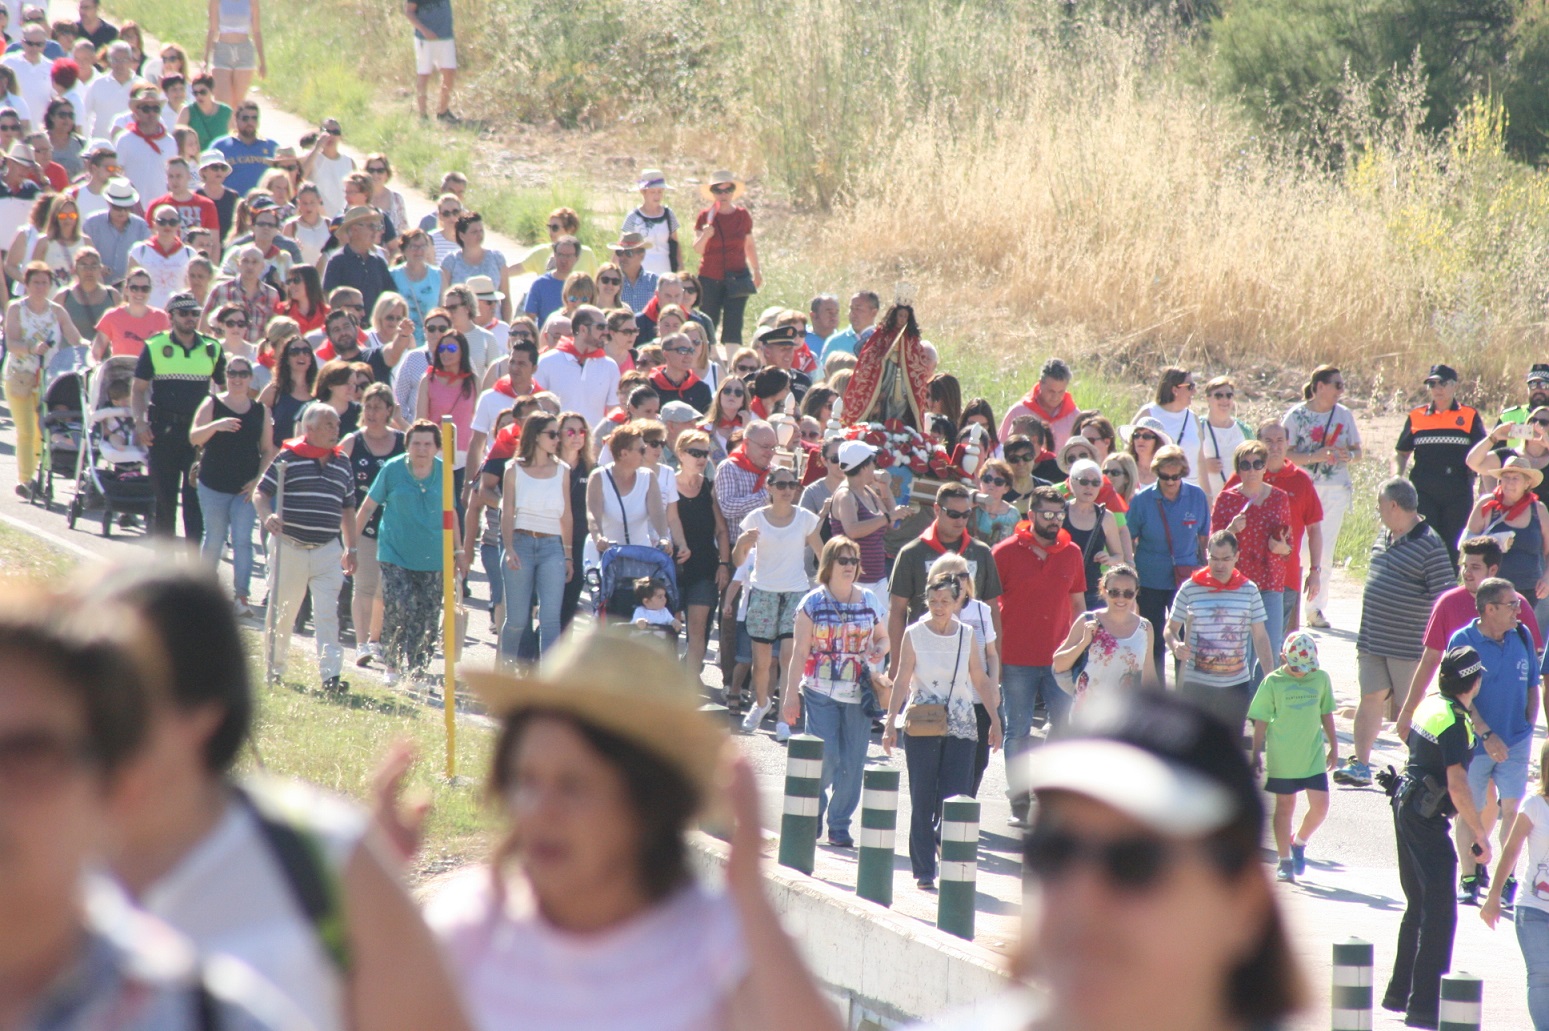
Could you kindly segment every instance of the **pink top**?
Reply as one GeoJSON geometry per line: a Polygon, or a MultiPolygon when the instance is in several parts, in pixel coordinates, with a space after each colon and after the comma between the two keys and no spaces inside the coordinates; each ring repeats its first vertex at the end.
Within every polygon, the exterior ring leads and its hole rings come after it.
{"type": "MultiPolygon", "coordinates": [[[[1435,602],[1423,636],[1424,647],[1445,653],[1451,637],[1456,631],[1463,628],[1479,616],[1475,597],[1463,585],[1442,593],[1435,602]]],[[[1533,603],[1519,593],[1520,604],[1518,612],[1519,620],[1528,631],[1537,650],[1543,647],[1542,635],[1533,610],[1533,603]]]]}
{"type": "Polygon", "coordinates": [[[112,355],[137,357],[144,349],[145,341],[156,334],[170,329],[170,319],[163,309],[151,307],[139,318],[131,317],[127,305],[121,305],[105,313],[98,322],[97,330],[108,339],[112,355]]]}
{"type": "Polygon", "coordinates": [[[427,418],[439,424],[443,416],[450,415],[456,428],[456,460],[453,468],[462,468],[465,462],[467,446],[478,393],[475,388],[464,393],[462,380],[448,380],[443,377],[427,373],[421,387],[428,392],[428,405],[427,418]]]}
{"type": "Polygon", "coordinates": [[[1261,503],[1251,504],[1239,485],[1225,489],[1217,496],[1212,513],[1211,528],[1213,532],[1226,528],[1238,513],[1246,509],[1246,526],[1238,535],[1239,557],[1236,568],[1255,583],[1261,590],[1283,591],[1289,582],[1294,566],[1294,554],[1276,555],[1269,551],[1268,544],[1270,539],[1286,531],[1288,544],[1291,521],[1289,497],[1285,491],[1271,486],[1269,494],[1261,503]]]}
{"type": "Polygon", "coordinates": [[[442,945],[448,966],[460,976],[462,997],[474,1024],[481,1031],[714,1031],[730,1026],[730,1001],[748,974],[748,960],[737,915],[730,901],[694,883],[621,926],[595,934],[577,935],[547,925],[527,894],[497,900],[488,866],[456,874],[425,906],[425,918],[442,945]]]}

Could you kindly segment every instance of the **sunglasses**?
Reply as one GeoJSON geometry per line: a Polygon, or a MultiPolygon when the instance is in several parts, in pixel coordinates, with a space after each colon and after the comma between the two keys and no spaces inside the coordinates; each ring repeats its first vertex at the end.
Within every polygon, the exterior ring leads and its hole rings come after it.
{"type": "Polygon", "coordinates": [[[691,355],[695,353],[695,348],[691,347],[670,347],[668,348],[663,348],[664,353],[670,354],[687,355],[691,355]]]}
{"type": "Polygon", "coordinates": [[[769,486],[773,489],[781,490],[794,489],[799,485],[797,480],[788,480],[770,481],[769,486]]]}
{"type": "Polygon", "coordinates": [[[1209,396],[1214,399],[1233,399],[1235,395],[1233,391],[1214,391],[1209,396]]]}
{"type": "Polygon", "coordinates": [[[21,127],[19,123],[0,123],[0,131],[11,132],[21,132],[21,127]]]}
{"type": "Polygon", "coordinates": [[[180,225],[180,221],[178,218],[164,219],[159,218],[154,221],[157,226],[168,227],[175,227],[180,225]]]}
{"type": "Polygon", "coordinates": [[[633,325],[627,325],[608,331],[615,334],[634,337],[639,335],[639,328],[633,325]]]}
{"type": "Polygon", "coordinates": [[[981,483],[992,486],[1010,486],[1010,480],[997,476],[987,475],[981,477],[981,483]]]}
{"type": "Polygon", "coordinates": [[[965,520],[971,515],[971,509],[955,510],[953,509],[941,508],[941,517],[953,520],[965,520]]]}
{"type": "Polygon", "coordinates": [[[1101,479],[1083,478],[1072,481],[1077,486],[1091,488],[1100,488],[1102,484],[1101,479]]]}
{"type": "Polygon", "coordinates": [[[814,442],[821,440],[823,435],[822,430],[806,430],[801,433],[801,439],[805,441],[814,442]]]}
{"type": "Polygon", "coordinates": [[[240,114],[235,116],[235,121],[244,123],[249,122],[256,123],[259,118],[255,115],[242,115],[240,114]]]}
{"type": "Polygon", "coordinates": [[[1116,467],[1111,469],[1104,469],[1104,474],[1110,478],[1128,478],[1128,474],[1126,470],[1120,467],[1116,467]]]}
{"type": "Polygon", "coordinates": [[[665,438],[645,438],[644,442],[647,447],[656,448],[660,448],[665,446],[665,438]]]}
{"type": "Polygon", "coordinates": [[[133,283],[129,284],[126,284],[126,290],[133,292],[150,292],[151,286],[147,284],[138,284],[133,283]]]}
{"type": "Polygon", "coordinates": [[[1135,599],[1137,592],[1133,589],[1121,590],[1119,589],[1109,589],[1104,592],[1108,598],[1131,599],[1135,599]]]}
{"type": "Polygon", "coordinates": [[[309,357],[313,355],[313,350],[309,347],[302,346],[287,348],[285,352],[286,356],[291,356],[304,355],[309,357]]]}
{"type": "Polygon", "coordinates": [[[1179,847],[1157,838],[1139,835],[1108,840],[1085,839],[1066,832],[1050,830],[1036,830],[1028,837],[1024,850],[1024,868],[1030,876],[1049,884],[1068,876],[1076,867],[1085,866],[1098,870],[1114,889],[1138,892],[1154,887],[1178,858],[1179,847]]]}
{"type": "Polygon", "coordinates": [[[598,279],[599,284],[609,286],[620,286],[623,280],[619,277],[604,276],[598,279]]]}
{"type": "Polygon", "coordinates": [[[1157,473],[1157,480],[1164,482],[1176,482],[1180,481],[1184,478],[1184,474],[1165,474],[1157,473]]]}
{"type": "Polygon", "coordinates": [[[729,185],[723,186],[712,186],[710,189],[713,195],[725,195],[735,192],[735,186],[729,185]]]}
{"type": "MultiPolygon", "coordinates": [[[[1540,426],[1549,426],[1549,419],[1540,419],[1537,418],[1529,420],[1532,424],[1540,426]]],[[[76,267],[80,267],[79,263],[76,267]]]]}
{"type": "Polygon", "coordinates": [[[250,378],[252,375],[252,370],[243,368],[241,369],[228,366],[226,372],[227,378],[250,378]]]}
{"type": "Polygon", "coordinates": [[[563,434],[568,437],[584,436],[584,431],[581,429],[573,427],[568,427],[563,430],[563,434]]]}
{"type": "Polygon", "coordinates": [[[1186,389],[1190,391],[1196,391],[1198,388],[1196,384],[1192,382],[1186,382],[1179,385],[1179,389],[1186,389]]]}
{"type": "Polygon", "coordinates": [[[548,223],[547,226],[548,231],[552,233],[557,233],[562,232],[564,228],[562,224],[556,223],[548,223]]]}
{"type": "Polygon", "coordinates": [[[844,555],[835,557],[835,563],[839,565],[849,567],[858,566],[861,560],[858,556],[852,555],[844,555]]]}
{"type": "Polygon", "coordinates": [[[78,213],[72,212],[60,212],[57,217],[60,221],[71,222],[77,221],[79,217],[78,213]]]}
{"type": "Polygon", "coordinates": [[[229,319],[222,324],[231,328],[246,328],[250,325],[246,319],[229,319]]]}
{"type": "Polygon", "coordinates": [[[373,167],[369,166],[365,170],[370,174],[387,174],[388,170],[387,168],[380,166],[373,167]]]}
{"type": "Polygon", "coordinates": [[[438,210],[438,215],[442,218],[455,218],[461,215],[461,209],[453,209],[451,210],[438,210]]]}
{"type": "Polygon", "coordinates": [[[741,398],[746,396],[746,390],[733,387],[728,387],[722,391],[722,394],[731,397],[741,398]]]}
{"type": "Polygon", "coordinates": [[[1132,441],[1142,441],[1157,442],[1159,439],[1155,434],[1149,431],[1138,431],[1132,434],[1132,441]]]}
{"type": "Polygon", "coordinates": [[[684,449],[683,453],[689,457],[700,460],[707,460],[710,455],[710,451],[703,449],[684,449]]]}
{"type": "Polygon", "coordinates": [[[454,342],[449,342],[438,345],[437,353],[455,353],[459,350],[459,346],[454,342]]]}
{"type": "Polygon", "coordinates": [[[510,340],[515,341],[525,341],[531,343],[536,343],[536,337],[529,333],[525,332],[517,332],[510,334],[510,340]]]}
{"type": "Polygon", "coordinates": [[[1243,460],[1236,465],[1238,469],[1244,471],[1250,471],[1263,470],[1266,466],[1266,461],[1261,458],[1250,460],[1243,460]]]}
{"type": "Polygon", "coordinates": [[[1063,510],[1053,511],[1040,510],[1033,513],[1038,519],[1051,522],[1063,519],[1065,514],[1063,510]]]}
{"type": "Polygon", "coordinates": [[[545,438],[550,439],[558,439],[560,435],[558,430],[550,430],[542,431],[540,435],[545,438]]]}
{"type": "Polygon", "coordinates": [[[736,374],[743,376],[755,374],[759,371],[759,366],[737,365],[734,370],[736,374]]]}
{"type": "Polygon", "coordinates": [[[277,221],[269,221],[262,220],[254,222],[254,228],[263,228],[278,229],[279,225],[277,221]]]}
{"type": "Polygon", "coordinates": [[[1031,463],[1034,459],[1033,453],[1029,452],[1020,452],[1015,454],[1007,454],[1006,458],[1008,462],[1015,464],[1031,463]]]}
{"type": "Polygon", "coordinates": [[[449,332],[450,328],[449,324],[426,324],[424,328],[427,333],[444,333],[449,332]]]}
{"type": "Polygon", "coordinates": [[[208,89],[197,89],[193,91],[193,96],[197,98],[207,97],[211,95],[211,91],[208,89]]]}

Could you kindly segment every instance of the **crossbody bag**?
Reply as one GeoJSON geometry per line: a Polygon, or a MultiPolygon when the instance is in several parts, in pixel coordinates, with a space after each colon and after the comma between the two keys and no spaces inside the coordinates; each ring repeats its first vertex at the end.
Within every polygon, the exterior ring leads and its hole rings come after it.
{"type": "MultiPolygon", "coordinates": [[[[1172,567],[1175,588],[1182,587],[1195,572],[1202,567],[1195,565],[1174,563],[1172,567]]],[[[1175,558],[1173,538],[1159,491],[1155,499],[1168,544],[1169,558],[1175,558]]]]}

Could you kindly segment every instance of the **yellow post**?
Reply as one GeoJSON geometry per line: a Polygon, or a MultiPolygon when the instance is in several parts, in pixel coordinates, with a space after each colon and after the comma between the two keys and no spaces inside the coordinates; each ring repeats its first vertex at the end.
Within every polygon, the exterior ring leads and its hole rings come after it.
{"type": "Polygon", "coordinates": [[[443,474],[443,633],[444,679],[443,691],[446,738],[446,775],[450,780],[456,777],[455,728],[455,664],[457,655],[456,626],[456,608],[459,601],[455,560],[455,540],[456,514],[453,469],[455,461],[456,428],[450,416],[443,416],[441,421],[443,474]]]}

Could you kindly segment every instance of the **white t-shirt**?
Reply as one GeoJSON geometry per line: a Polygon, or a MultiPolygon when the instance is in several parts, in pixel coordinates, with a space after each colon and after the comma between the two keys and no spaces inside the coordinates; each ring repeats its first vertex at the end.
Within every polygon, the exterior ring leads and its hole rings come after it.
{"type": "Polygon", "coordinates": [[[163,254],[154,246],[153,239],[134,244],[129,251],[129,265],[143,267],[153,279],[149,303],[152,307],[165,308],[168,301],[174,294],[188,289],[187,276],[187,265],[197,254],[184,244],[170,254],[163,254]]]}
{"type": "Polygon", "coordinates": [[[477,401],[474,414],[470,423],[470,431],[481,432],[489,436],[496,421],[501,413],[510,410],[514,398],[493,389],[482,392],[477,401]]]}
{"type": "Polygon", "coordinates": [[[989,606],[980,599],[970,599],[958,615],[958,620],[971,628],[975,633],[975,640],[979,647],[981,665],[988,673],[988,646],[997,640],[993,616],[989,606]]]}
{"type": "Polygon", "coordinates": [[[1155,403],[1143,407],[1136,413],[1135,421],[1148,417],[1157,420],[1174,443],[1181,447],[1188,459],[1190,472],[1185,481],[1199,485],[1200,481],[1197,457],[1201,441],[1201,430],[1199,417],[1188,408],[1176,413],[1170,412],[1155,403]]]}
{"type": "MultiPolygon", "coordinates": [[[[1222,474],[1203,473],[1197,480],[1212,498],[1224,487],[1225,479],[1234,474],[1233,459],[1234,449],[1248,438],[1241,423],[1234,419],[1231,426],[1226,428],[1216,427],[1207,418],[1201,422],[1201,450],[1204,459],[1220,458],[1222,465],[1222,474]]],[[[1199,457],[1190,456],[1190,466],[1202,465],[1199,457]]]]}
{"type": "Polygon", "coordinates": [[[1549,801],[1539,794],[1531,793],[1522,801],[1521,812],[1531,820],[1532,829],[1526,841],[1527,851],[1526,869],[1521,877],[1516,904],[1549,912],[1549,801]]]}
{"type": "Polygon", "coordinates": [[[556,349],[543,354],[538,362],[535,378],[545,389],[553,392],[560,398],[563,409],[577,412],[587,419],[588,425],[596,426],[604,419],[608,410],[616,403],[620,373],[617,363],[601,351],[587,358],[583,367],[575,357],[556,349]]]}
{"type": "Polygon", "coordinates": [[[669,608],[653,609],[646,608],[642,605],[637,605],[631,617],[631,623],[637,623],[643,620],[650,624],[672,627],[674,615],[669,608]]]}
{"type": "Polygon", "coordinates": [[[153,142],[126,131],[117,137],[115,145],[123,176],[129,179],[144,200],[158,198],[167,193],[167,161],[177,155],[176,142],[170,134],[165,133],[153,142]]]}
{"type": "Polygon", "coordinates": [[[585,936],[562,931],[546,923],[528,894],[514,890],[504,899],[497,898],[489,868],[482,866],[453,878],[425,907],[425,918],[445,951],[449,969],[456,970],[473,1025],[483,1031],[715,1031],[731,1026],[730,1000],[748,975],[749,960],[736,911],[729,900],[694,883],[616,928],[585,936]]]}
{"type": "MultiPolygon", "coordinates": [[[[337,158],[330,158],[319,152],[313,166],[312,181],[316,184],[323,203],[324,213],[330,217],[342,214],[345,208],[343,184],[345,177],[355,170],[353,160],[342,153],[337,158]]],[[[405,227],[397,226],[398,231],[402,232],[405,227]]]]}
{"type": "Polygon", "coordinates": [[[3,63],[14,71],[17,79],[19,91],[32,115],[33,129],[40,129],[43,115],[52,97],[52,61],[42,58],[35,64],[27,61],[23,52],[7,55],[3,63]]]}
{"type": "MultiPolygon", "coordinates": [[[[85,97],[86,111],[77,111],[77,122],[85,129],[84,134],[89,138],[108,138],[114,120],[121,114],[128,110],[131,90],[138,80],[132,76],[127,82],[119,83],[111,74],[101,73],[95,76],[86,88],[85,97]]],[[[153,193],[150,197],[159,196],[153,193]]]]}
{"type": "Polygon", "coordinates": [[[759,531],[755,562],[751,580],[752,587],[766,592],[806,592],[810,587],[805,565],[806,538],[819,527],[818,515],[798,506],[793,509],[794,514],[789,525],[783,527],[773,526],[766,517],[769,507],[754,510],[742,519],[741,530],[755,529],[759,531]]]}

